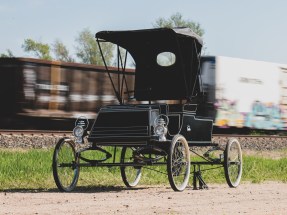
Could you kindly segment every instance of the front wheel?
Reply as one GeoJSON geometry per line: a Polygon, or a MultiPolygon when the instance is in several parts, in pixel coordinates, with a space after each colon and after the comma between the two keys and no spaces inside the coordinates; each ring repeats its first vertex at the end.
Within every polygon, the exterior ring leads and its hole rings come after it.
{"type": "Polygon", "coordinates": [[[238,186],[240,182],[242,173],[242,166],[243,162],[242,157],[242,152],[240,144],[238,140],[236,139],[231,139],[227,144],[224,154],[224,165],[225,177],[229,187],[233,187],[233,188],[238,186]]]}
{"type": "Polygon", "coordinates": [[[53,174],[55,182],[59,190],[62,191],[67,192],[71,191],[75,188],[78,181],[79,175],[79,159],[76,155],[74,144],[72,140],[66,138],[62,138],[57,143],[54,151],[52,169],[53,167],[53,174]]]}
{"type": "Polygon", "coordinates": [[[124,164],[120,168],[122,179],[124,183],[127,187],[134,187],[139,183],[141,176],[142,171],[142,167],[140,166],[135,166],[133,165],[134,161],[134,154],[135,148],[133,147],[123,147],[121,154],[121,164],[124,164]]]}
{"type": "Polygon", "coordinates": [[[190,170],[190,158],[189,147],[187,142],[185,138],[181,135],[176,135],[172,140],[169,153],[168,156],[167,162],[167,166],[168,178],[171,186],[174,191],[183,191],[187,185],[189,180],[190,170]]]}

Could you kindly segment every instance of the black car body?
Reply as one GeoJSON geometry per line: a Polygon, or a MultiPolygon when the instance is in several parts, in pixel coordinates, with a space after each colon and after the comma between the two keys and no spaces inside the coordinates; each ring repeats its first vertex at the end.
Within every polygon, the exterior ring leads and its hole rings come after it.
{"type": "MultiPolygon", "coordinates": [[[[128,145],[132,144],[139,145],[146,145],[164,140],[159,138],[154,130],[158,123],[154,122],[158,116],[166,116],[169,122],[166,126],[167,130],[164,141],[170,141],[175,135],[180,134],[184,136],[190,145],[202,145],[211,143],[212,125],[212,120],[197,115],[197,103],[203,96],[200,79],[200,53],[202,45],[202,40],[194,32],[187,28],[165,29],[157,29],[130,31],[108,31],[100,32],[96,34],[97,39],[114,43],[126,49],[134,59],[136,63],[135,74],[135,82],[134,89],[125,89],[132,94],[128,96],[139,102],[146,102],[149,104],[125,104],[123,96],[125,96],[121,89],[114,89],[119,101],[119,105],[106,106],[101,109],[93,126],[88,140],[100,145],[128,145]],[[160,65],[158,59],[160,55],[166,53],[173,55],[175,59],[168,66],[160,65]]],[[[125,81],[123,76],[121,81],[125,81]]]]}

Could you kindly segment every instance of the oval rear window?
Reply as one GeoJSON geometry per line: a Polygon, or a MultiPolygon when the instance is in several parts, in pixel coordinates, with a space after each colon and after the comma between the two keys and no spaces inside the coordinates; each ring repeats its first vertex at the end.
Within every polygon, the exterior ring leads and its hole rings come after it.
{"type": "Polygon", "coordinates": [[[176,61],[176,57],[174,53],[170,52],[162,52],[157,55],[157,64],[164,67],[172,66],[176,61]]]}

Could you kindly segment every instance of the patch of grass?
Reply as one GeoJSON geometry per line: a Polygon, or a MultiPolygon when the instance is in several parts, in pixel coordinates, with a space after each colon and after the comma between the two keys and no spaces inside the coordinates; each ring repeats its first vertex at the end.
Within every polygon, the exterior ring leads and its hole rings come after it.
{"type": "Polygon", "coordinates": [[[29,150],[14,150],[0,149],[0,190],[4,189],[25,188],[43,188],[52,187],[54,183],[53,178],[51,173],[52,171],[51,165],[52,157],[52,150],[37,149],[29,150]]]}
{"type": "Polygon", "coordinates": [[[250,181],[256,183],[266,181],[276,181],[287,182],[287,158],[281,158],[277,160],[271,159],[273,158],[268,158],[252,156],[245,156],[244,159],[244,163],[243,174],[244,180],[250,181]]]}
{"type": "MultiPolygon", "coordinates": [[[[51,189],[56,188],[52,172],[52,163],[53,149],[36,149],[24,150],[0,149],[0,190],[27,189],[51,189]]],[[[287,158],[283,157],[278,159],[273,159],[269,157],[265,157],[253,155],[244,156],[242,180],[257,183],[267,181],[277,181],[287,183],[287,158]]],[[[124,186],[121,177],[119,167],[98,167],[96,168],[81,168],[79,181],[77,186],[85,187],[94,186],[124,186]]],[[[142,170],[143,174],[140,183],[142,185],[169,185],[168,178],[166,174],[166,165],[161,166],[149,167],[142,170]]],[[[226,183],[223,168],[220,168],[202,172],[203,177],[207,183],[226,183]]],[[[201,170],[212,168],[217,166],[203,166],[201,170]]],[[[93,152],[87,153],[87,157],[91,157],[93,152]]],[[[119,160],[120,150],[117,153],[117,161],[119,160]]],[[[192,184],[192,177],[190,180],[190,184],[192,184]]]]}

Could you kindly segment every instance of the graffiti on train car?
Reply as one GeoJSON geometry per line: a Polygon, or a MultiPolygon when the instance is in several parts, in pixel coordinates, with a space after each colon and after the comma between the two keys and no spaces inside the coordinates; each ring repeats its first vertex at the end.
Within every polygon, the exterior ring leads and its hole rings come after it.
{"type": "Polygon", "coordinates": [[[259,101],[255,101],[252,105],[252,108],[250,113],[246,116],[245,125],[252,128],[261,129],[270,129],[270,130],[274,129],[283,130],[284,128],[283,110],[281,110],[280,106],[275,104],[271,103],[264,104],[259,101]]]}
{"type": "Polygon", "coordinates": [[[215,122],[215,125],[222,128],[226,128],[234,126],[235,127],[243,127],[244,125],[244,120],[245,116],[243,113],[239,113],[237,110],[237,108],[236,101],[230,101],[226,99],[221,99],[216,101],[215,106],[216,110],[217,110],[215,122]]]}
{"type": "Polygon", "coordinates": [[[224,128],[233,127],[231,126],[238,127],[248,127],[258,129],[278,130],[282,130],[287,129],[285,125],[287,123],[287,119],[283,116],[285,116],[283,109],[278,105],[271,103],[263,103],[259,101],[254,101],[250,108],[250,112],[244,113],[240,113],[237,109],[236,101],[232,101],[225,99],[221,99],[216,102],[215,105],[217,112],[216,116],[215,125],[224,128]]]}

